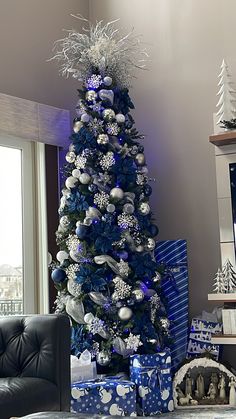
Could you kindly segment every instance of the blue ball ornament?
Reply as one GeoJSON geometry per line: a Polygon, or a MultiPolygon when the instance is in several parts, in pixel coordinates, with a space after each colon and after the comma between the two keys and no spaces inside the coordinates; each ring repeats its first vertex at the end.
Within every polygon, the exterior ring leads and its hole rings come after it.
{"type": "Polygon", "coordinates": [[[144,195],[146,196],[150,196],[152,193],[152,187],[150,185],[146,184],[144,187],[144,195]]]}
{"type": "Polygon", "coordinates": [[[84,239],[87,233],[88,226],[87,226],[83,224],[79,224],[76,229],[76,235],[77,235],[79,239],[84,239]]]}
{"type": "Polygon", "coordinates": [[[155,224],[151,224],[149,228],[149,231],[152,237],[154,237],[158,234],[159,230],[157,226],[155,224]]]}
{"type": "Polygon", "coordinates": [[[56,283],[60,283],[64,281],[66,277],[66,273],[63,269],[59,268],[57,268],[53,270],[51,276],[52,280],[56,283]]]}

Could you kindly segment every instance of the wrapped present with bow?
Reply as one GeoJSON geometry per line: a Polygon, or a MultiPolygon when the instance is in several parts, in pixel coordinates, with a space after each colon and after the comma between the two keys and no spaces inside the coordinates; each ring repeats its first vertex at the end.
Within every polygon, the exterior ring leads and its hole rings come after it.
{"type": "Polygon", "coordinates": [[[134,382],[117,378],[118,377],[110,377],[99,380],[91,380],[72,384],[71,393],[71,411],[77,413],[108,415],[121,416],[136,416],[136,387],[134,382]]]}
{"type": "Polygon", "coordinates": [[[91,354],[86,348],[86,350],[82,352],[79,358],[73,355],[71,355],[71,383],[87,380],[96,378],[97,376],[96,366],[96,362],[92,361],[91,358],[91,354]]]}
{"type": "Polygon", "coordinates": [[[186,240],[179,239],[177,240],[169,240],[157,242],[155,250],[155,258],[158,263],[162,265],[164,272],[164,276],[162,282],[162,288],[167,304],[167,318],[171,321],[170,330],[171,336],[173,340],[173,344],[171,348],[172,368],[172,373],[175,372],[186,357],[186,354],[188,342],[188,323],[189,315],[188,282],[187,253],[187,245],[186,240]]]}
{"type": "Polygon", "coordinates": [[[172,391],[171,364],[171,359],[170,352],[168,349],[167,351],[154,354],[140,355],[134,355],[130,357],[130,379],[136,384],[137,390],[138,414],[142,416],[156,415],[164,412],[168,412],[174,410],[172,391]]]}

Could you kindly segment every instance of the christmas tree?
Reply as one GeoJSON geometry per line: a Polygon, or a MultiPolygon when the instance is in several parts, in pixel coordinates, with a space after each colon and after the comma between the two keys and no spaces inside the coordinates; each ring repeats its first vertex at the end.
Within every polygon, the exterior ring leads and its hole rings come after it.
{"type": "Polygon", "coordinates": [[[224,277],[224,281],[226,292],[235,292],[236,288],[236,273],[233,268],[233,266],[230,261],[231,260],[227,259],[224,264],[222,268],[222,273],[224,277]]]}
{"type": "Polygon", "coordinates": [[[65,179],[59,211],[60,220],[57,235],[57,240],[60,250],[57,255],[59,265],[52,271],[52,278],[58,291],[56,303],[56,312],[65,312],[71,317],[72,331],[72,354],[79,355],[87,348],[101,367],[109,366],[109,371],[113,371],[115,365],[122,369],[129,356],[135,353],[153,353],[165,347],[169,341],[169,323],[162,300],[161,289],[161,270],[153,256],[158,229],[153,222],[149,201],[152,189],[149,184],[148,170],[145,163],[144,149],[139,140],[143,139],[135,127],[130,111],[134,106],[130,98],[128,89],[134,69],[143,67],[143,60],[137,61],[135,57],[140,49],[139,41],[131,34],[122,38],[112,22],[105,25],[100,22],[94,26],[89,24],[82,34],[72,30],[68,31],[68,36],[56,43],[56,52],[54,58],[60,62],[62,75],[71,75],[83,83],[77,108],[77,117],[74,121],[74,132],[70,138],[71,142],[66,158],[65,179]]]}
{"type": "Polygon", "coordinates": [[[220,108],[219,109],[216,115],[218,117],[217,124],[219,124],[223,121],[227,121],[234,120],[236,115],[236,111],[234,103],[236,102],[236,99],[234,95],[236,92],[233,87],[233,83],[231,80],[231,76],[229,72],[228,66],[223,58],[221,66],[221,71],[218,77],[220,78],[218,85],[220,88],[217,94],[220,97],[216,106],[220,108]]]}
{"type": "Polygon", "coordinates": [[[217,293],[225,293],[227,289],[225,283],[225,279],[224,275],[220,269],[219,268],[216,274],[215,273],[214,282],[214,286],[213,291],[217,293]]]}

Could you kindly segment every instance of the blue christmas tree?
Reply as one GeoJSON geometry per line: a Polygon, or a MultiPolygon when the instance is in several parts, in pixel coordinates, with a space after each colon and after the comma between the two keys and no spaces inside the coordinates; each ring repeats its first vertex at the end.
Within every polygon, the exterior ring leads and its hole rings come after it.
{"type": "Polygon", "coordinates": [[[83,83],[77,108],[77,117],[74,121],[74,132],[70,138],[69,150],[66,156],[65,179],[59,210],[60,221],[57,233],[57,241],[60,248],[57,257],[59,263],[52,273],[52,278],[58,291],[56,312],[65,312],[70,316],[72,324],[72,354],[79,355],[83,350],[88,349],[101,367],[108,367],[111,372],[117,364],[121,370],[129,355],[136,353],[153,353],[165,347],[169,340],[169,322],[166,316],[161,293],[161,270],[153,256],[158,229],[153,222],[149,201],[152,189],[149,184],[148,170],[145,163],[144,148],[140,143],[143,138],[135,128],[130,111],[134,106],[130,98],[128,89],[135,67],[143,67],[143,60],[137,61],[137,54],[140,50],[139,40],[131,35],[121,38],[113,23],[104,25],[100,22],[94,26],[88,23],[88,27],[82,34],[72,30],[68,32],[68,36],[55,44],[56,52],[54,58],[60,62],[62,75],[71,75],[83,83]]]}

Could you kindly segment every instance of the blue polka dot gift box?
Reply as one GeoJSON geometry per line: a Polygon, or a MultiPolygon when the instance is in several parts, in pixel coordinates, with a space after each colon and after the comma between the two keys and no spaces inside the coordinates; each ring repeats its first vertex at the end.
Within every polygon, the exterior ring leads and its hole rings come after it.
{"type": "Polygon", "coordinates": [[[98,380],[85,381],[72,384],[71,393],[71,411],[74,412],[92,414],[101,414],[123,416],[136,416],[136,387],[134,383],[130,381],[114,379],[105,379],[100,381],[98,380]]]}
{"type": "Polygon", "coordinates": [[[154,354],[140,355],[134,355],[130,357],[130,379],[136,384],[137,388],[138,415],[145,416],[150,416],[160,414],[160,413],[172,411],[174,408],[172,392],[171,363],[171,358],[169,350],[167,351],[154,354]]]}

